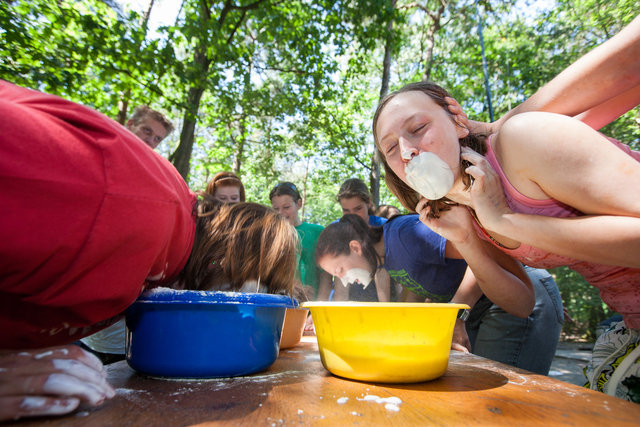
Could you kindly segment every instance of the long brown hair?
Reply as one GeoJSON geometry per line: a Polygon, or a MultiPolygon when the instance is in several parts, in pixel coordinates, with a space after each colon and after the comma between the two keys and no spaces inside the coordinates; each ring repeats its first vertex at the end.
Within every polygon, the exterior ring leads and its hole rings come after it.
{"type": "Polygon", "coordinates": [[[237,290],[248,280],[258,280],[267,287],[268,293],[282,293],[291,294],[297,265],[296,256],[298,237],[294,228],[270,208],[256,203],[223,204],[208,193],[200,192],[197,209],[196,234],[192,251],[187,263],[180,276],[180,286],[187,289],[204,290],[215,290],[215,286],[224,283],[229,283],[232,290],[237,290]]]}
{"type": "Polygon", "coordinates": [[[241,202],[245,202],[245,190],[243,185],[240,179],[237,175],[232,172],[226,171],[221,171],[216,174],[207,185],[206,192],[212,195],[215,195],[216,190],[221,187],[237,187],[239,190],[239,197],[241,202]]]}
{"type": "MultiPolygon", "coordinates": [[[[383,162],[385,173],[385,181],[390,191],[396,196],[403,206],[411,212],[415,212],[415,208],[422,196],[406,184],[393,172],[380,148],[380,142],[377,133],[377,124],[382,111],[389,101],[399,94],[414,91],[422,92],[428,96],[448,113],[455,123],[454,116],[449,112],[448,105],[444,98],[452,96],[445,89],[432,82],[422,81],[407,84],[400,89],[387,95],[379,104],[375,112],[372,126],[375,144],[379,155],[383,162]]],[[[461,146],[466,146],[481,154],[486,154],[485,135],[471,134],[458,140],[461,146]]],[[[437,218],[440,211],[448,209],[447,205],[454,203],[446,198],[436,200],[430,200],[431,216],[437,218]]],[[[471,177],[464,171],[470,164],[460,159],[460,165],[463,181],[468,189],[471,184],[471,177]]]]}

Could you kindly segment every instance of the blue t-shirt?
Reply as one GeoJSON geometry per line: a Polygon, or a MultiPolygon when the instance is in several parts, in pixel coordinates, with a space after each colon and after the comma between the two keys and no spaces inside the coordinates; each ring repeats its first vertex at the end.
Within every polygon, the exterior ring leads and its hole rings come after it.
{"type": "MultiPolygon", "coordinates": [[[[367,223],[371,226],[381,226],[387,222],[388,220],[385,218],[372,215],[369,215],[369,223],[367,223]]],[[[339,219],[335,220],[334,220],[331,224],[335,223],[339,221],[339,219]]]]}
{"type": "Polygon", "coordinates": [[[419,220],[419,216],[414,214],[395,217],[383,225],[385,249],[385,260],[383,266],[388,272],[391,278],[409,290],[434,302],[449,302],[457,290],[466,270],[467,264],[463,259],[457,259],[445,258],[446,239],[431,230],[419,220]]]}
{"type": "Polygon", "coordinates": [[[375,216],[373,215],[369,215],[369,225],[372,226],[381,226],[385,224],[388,220],[386,218],[382,217],[375,216]]]}

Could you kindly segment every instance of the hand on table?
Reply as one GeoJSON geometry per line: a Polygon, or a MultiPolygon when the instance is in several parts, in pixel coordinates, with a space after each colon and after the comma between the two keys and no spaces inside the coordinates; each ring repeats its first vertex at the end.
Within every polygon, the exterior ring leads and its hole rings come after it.
{"type": "Polygon", "coordinates": [[[470,343],[466,329],[465,322],[461,319],[457,319],[454,327],[453,336],[451,347],[452,350],[460,351],[466,353],[470,353],[470,343]]]}
{"type": "Polygon", "coordinates": [[[59,415],[70,413],[83,404],[98,406],[115,395],[113,388],[108,384],[102,364],[98,358],[75,345],[68,345],[35,350],[13,351],[5,351],[0,354],[0,421],[15,419],[28,416],[59,415]]]}
{"type": "Polygon", "coordinates": [[[311,315],[308,315],[306,321],[303,333],[304,336],[315,336],[316,334],[315,332],[313,320],[311,315]]]}

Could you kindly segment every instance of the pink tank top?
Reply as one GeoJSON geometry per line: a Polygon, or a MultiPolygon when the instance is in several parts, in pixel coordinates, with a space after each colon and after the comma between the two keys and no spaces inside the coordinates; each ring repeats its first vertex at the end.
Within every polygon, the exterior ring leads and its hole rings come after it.
{"type": "MultiPolygon", "coordinates": [[[[602,299],[612,309],[623,315],[626,325],[631,328],[640,328],[640,269],[610,266],[582,261],[558,255],[530,246],[522,244],[517,249],[508,249],[501,247],[491,240],[485,230],[474,222],[478,234],[506,253],[530,266],[544,269],[566,266],[579,273],[592,285],[598,288],[602,299]]],[[[552,217],[568,217],[583,216],[581,212],[554,199],[538,200],[530,198],[522,194],[509,182],[497,160],[491,146],[492,135],[487,140],[488,150],[485,156],[499,176],[503,185],[507,202],[510,207],[514,212],[552,217]]],[[[640,162],[640,152],[630,150],[628,146],[610,137],[609,140],[640,162]]]]}

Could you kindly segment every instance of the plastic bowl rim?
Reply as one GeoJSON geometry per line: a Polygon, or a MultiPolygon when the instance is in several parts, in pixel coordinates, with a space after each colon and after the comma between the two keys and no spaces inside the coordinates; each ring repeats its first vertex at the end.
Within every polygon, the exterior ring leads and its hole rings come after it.
{"type": "Polygon", "coordinates": [[[300,304],[300,307],[305,308],[312,308],[316,307],[320,308],[339,307],[377,308],[440,308],[463,309],[467,309],[471,308],[467,304],[451,303],[423,303],[417,302],[413,303],[395,302],[367,302],[345,301],[328,302],[324,301],[315,301],[311,302],[304,302],[300,304]]]}
{"type": "Polygon", "coordinates": [[[293,297],[287,295],[260,293],[246,293],[240,292],[218,291],[180,290],[160,287],[145,290],[132,304],[158,304],[163,305],[167,304],[174,305],[241,305],[261,307],[271,307],[294,308],[300,306],[293,297]]]}

